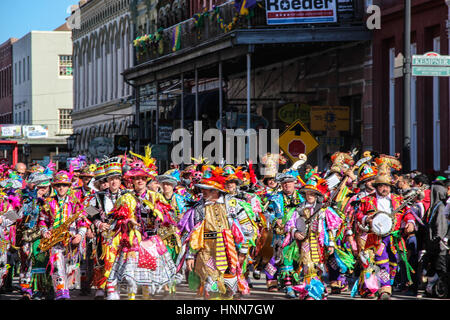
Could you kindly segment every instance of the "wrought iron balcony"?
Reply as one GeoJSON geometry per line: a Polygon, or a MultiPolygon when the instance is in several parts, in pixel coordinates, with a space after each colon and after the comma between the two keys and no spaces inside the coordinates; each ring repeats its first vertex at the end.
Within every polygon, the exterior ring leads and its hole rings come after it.
{"type": "Polygon", "coordinates": [[[250,12],[248,16],[240,16],[234,6],[234,2],[232,1],[219,6],[214,10],[195,15],[195,16],[178,24],[165,29],[160,29],[155,34],[142,37],[139,40],[135,40],[135,44],[137,59],[137,63],[140,64],[166,56],[175,55],[180,51],[188,49],[229,36],[232,33],[237,30],[248,29],[258,30],[277,29],[284,29],[300,28],[309,29],[314,28],[315,30],[333,27],[351,28],[356,26],[361,27],[364,23],[364,5],[362,1],[353,1],[353,10],[346,10],[345,12],[337,11],[337,23],[305,24],[282,26],[267,25],[266,16],[265,1],[259,2],[250,12]]]}

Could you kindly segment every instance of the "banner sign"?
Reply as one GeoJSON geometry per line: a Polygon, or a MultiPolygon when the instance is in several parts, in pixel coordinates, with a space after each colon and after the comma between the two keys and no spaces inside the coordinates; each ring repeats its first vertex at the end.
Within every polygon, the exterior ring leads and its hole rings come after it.
{"type": "Polygon", "coordinates": [[[24,137],[32,139],[43,138],[48,138],[48,126],[42,125],[37,125],[35,126],[23,126],[23,133],[24,137]]]}
{"type": "Polygon", "coordinates": [[[337,22],[337,11],[336,0],[266,0],[266,16],[268,25],[300,24],[327,23],[337,22]]]}
{"type": "Polygon", "coordinates": [[[7,125],[2,125],[0,126],[1,132],[1,137],[20,137],[22,134],[22,130],[21,126],[7,125]]]}

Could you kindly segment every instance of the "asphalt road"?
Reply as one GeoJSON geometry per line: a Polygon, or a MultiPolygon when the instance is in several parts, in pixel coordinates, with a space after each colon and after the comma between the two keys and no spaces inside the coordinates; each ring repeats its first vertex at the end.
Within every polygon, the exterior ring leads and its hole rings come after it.
{"type": "MultiPolygon", "coordinates": [[[[241,298],[244,300],[287,300],[284,292],[268,292],[264,280],[256,280],[252,279],[253,285],[250,295],[241,298]]],[[[177,286],[177,292],[173,295],[159,293],[152,297],[153,300],[203,300],[203,298],[197,296],[195,292],[190,291],[186,283],[182,283],[177,286]]],[[[18,285],[18,278],[14,278],[13,285],[15,289],[13,292],[0,294],[0,300],[19,300],[21,297],[18,285]]],[[[406,295],[396,291],[391,298],[393,300],[442,300],[440,299],[427,297],[423,294],[423,290],[418,292],[424,296],[422,297],[415,297],[406,295]]],[[[351,298],[350,291],[335,295],[331,294],[328,296],[328,300],[367,300],[359,297],[351,298]]],[[[94,300],[95,290],[93,289],[90,296],[81,296],[79,290],[71,290],[71,300],[94,300]]],[[[124,286],[121,291],[121,299],[127,300],[126,288],[124,286]]],[[[142,300],[141,292],[139,292],[135,299],[142,300]]]]}

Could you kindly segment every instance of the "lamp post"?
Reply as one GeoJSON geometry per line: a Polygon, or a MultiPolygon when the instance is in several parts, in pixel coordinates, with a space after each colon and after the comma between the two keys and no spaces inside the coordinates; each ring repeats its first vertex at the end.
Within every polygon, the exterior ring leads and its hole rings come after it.
{"type": "MultiPolygon", "coordinates": [[[[133,151],[135,148],[135,144],[138,139],[139,130],[139,126],[134,122],[127,126],[129,138],[132,143],[133,147],[133,151]]],[[[134,150],[137,152],[139,151],[134,150]]]]}
{"type": "Polygon", "coordinates": [[[31,153],[31,148],[30,144],[26,143],[23,146],[23,154],[25,158],[25,163],[28,167],[28,159],[31,153]]]}

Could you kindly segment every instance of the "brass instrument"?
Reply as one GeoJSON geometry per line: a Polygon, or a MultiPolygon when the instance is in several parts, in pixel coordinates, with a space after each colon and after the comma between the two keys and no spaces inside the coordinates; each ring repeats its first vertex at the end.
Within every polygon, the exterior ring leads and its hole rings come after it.
{"type": "Polygon", "coordinates": [[[47,251],[60,242],[64,242],[63,243],[65,247],[68,243],[70,238],[69,229],[70,225],[77,220],[80,215],[85,211],[83,210],[79,210],[65,221],[57,228],[51,230],[51,235],[48,239],[46,238],[42,238],[38,248],[43,252],[47,251]]]}

